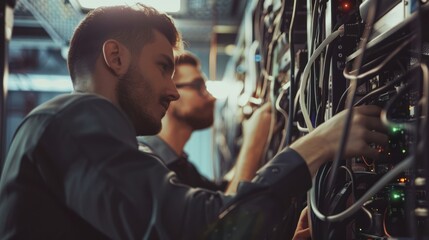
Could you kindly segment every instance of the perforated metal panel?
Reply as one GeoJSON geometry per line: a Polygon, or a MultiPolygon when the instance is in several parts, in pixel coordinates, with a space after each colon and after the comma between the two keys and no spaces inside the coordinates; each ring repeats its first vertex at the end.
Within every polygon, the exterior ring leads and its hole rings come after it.
{"type": "Polygon", "coordinates": [[[190,18],[207,19],[211,19],[216,16],[218,19],[223,18],[232,18],[232,8],[234,1],[230,0],[188,0],[188,9],[190,18]]]}
{"type": "MultiPolygon", "coordinates": [[[[32,19],[37,20],[55,42],[63,44],[67,44],[76,26],[82,18],[84,14],[73,7],[70,3],[71,0],[19,0],[15,10],[15,14],[16,18],[28,20],[32,19]]],[[[187,7],[183,15],[175,16],[177,20],[186,20],[186,24],[178,24],[178,27],[187,41],[206,42],[210,40],[211,32],[211,27],[214,22],[230,25],[232,21],[238,22],[240,18],[240,10],[235,9],[244,0],[186,0],[187,7]]]]}
{"type": "Polygon", "coordinates": [[[60,0],[20,0],[17,5],[17,9],[16,16],[19,17],[22,15],[25,16],[31,13],[34,17],[45,29],[48,33],[55,41],[60,42],[66,44],[69,40],[73,32],[74,28],[79,22],[82,18],[83,14],[79,12],[72,7],[68,1],[60,0]]]}

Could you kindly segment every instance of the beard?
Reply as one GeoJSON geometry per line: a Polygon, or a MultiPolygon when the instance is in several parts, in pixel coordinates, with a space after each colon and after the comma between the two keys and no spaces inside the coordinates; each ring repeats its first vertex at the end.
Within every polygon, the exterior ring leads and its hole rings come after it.
{"type": "Polygon", "coordinates": [[[190,113],[186,114],[181,112],[180,109],[176,108],[177,109],[171,109],[173,110],[173,114],[175,118],[180,120],[180,121],[184,122],[194,130],[199,130],[207,128],[213,125],[214,119],[214,112],[213,105],[211,104],[207,104],[204,109],[198,110],[196,110],[192,113],[190,113]]]}
{"type": "Polygon", "coordinates": [[[195,130],[199,130],[207,128],[212,126],[213,124],[213,117],[209,118],[203,118],[205,119],[197,118],[189,118],[188,120],[193,128],[195,130]]]}
{"type": "Polygon", "coordinates": [[[116,88],[116,93],[119,105],[129,118],[136,131],[136,135],[153,135],[158,133],[161,129],[161,121],[150,114],[148,108],[148,104],[157,100],[151,96],[151,90],[149,85],[147,84],[136,86],[136,83],[147,83],[147,79],[138,73],[135,66],[132,64],[125,75],[119,77],[119,82],[116,88]],[[145,89],[145,94],[139,97],[135,89],[138,88],[143,88],[145,89]]]}

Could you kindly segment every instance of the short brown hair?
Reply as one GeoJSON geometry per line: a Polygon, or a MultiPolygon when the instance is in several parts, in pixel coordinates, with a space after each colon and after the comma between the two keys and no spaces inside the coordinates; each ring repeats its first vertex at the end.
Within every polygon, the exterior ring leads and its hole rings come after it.
{"type": "Polygon", "coordinates": [[[182,51],[179,55],[175,56],[175,62],[176,66],[184,64],[189,64],[196,67],[200,67],[200,62],[196,56],[190,52],[188,51],[182,51]]]}
{"type": "Polygon", "coordinates": [[[152,40],[153,40],[154,30],[158,31],[166,37],[175,50],[180,51],[182,47],[182,42],[181,37],[175,26],[171,17],[164,13],[159,12],[155,9],[141,4],[137,4],[134,6],[124,6],[102,7],[95,9],[87,14],[87,15],[77,27],[70,42],[70,46],[68,56],[68,66],[71,78],[74,84],[76,84],[76,77],[93,72],[95,65],[97,59],[101,53],[102,47],[105,41],[111,38],[118,40],[128,47],[135,47],[140,48],[152,40]]]}

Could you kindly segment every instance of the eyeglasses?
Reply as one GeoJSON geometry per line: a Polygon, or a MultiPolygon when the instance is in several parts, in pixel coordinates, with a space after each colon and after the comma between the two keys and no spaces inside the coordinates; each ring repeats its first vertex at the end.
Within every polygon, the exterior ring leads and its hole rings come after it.
{"type": "Polygon", "coordinates": [[[196,80],[198,81],[195,81],[187,83],[178,83],[176,84],[176,88],[190,88],[196,90],[199,94],[200,96],[204,96],[208,95],[208,93],[206,85],[204,81],[196,80]]]}

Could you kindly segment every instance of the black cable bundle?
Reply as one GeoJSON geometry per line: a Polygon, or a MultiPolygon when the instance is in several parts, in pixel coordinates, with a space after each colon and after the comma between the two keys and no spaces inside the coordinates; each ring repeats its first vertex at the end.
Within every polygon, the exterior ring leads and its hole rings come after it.
{"type": "MultiPolygon", "coordinates": [[[[355,97],[355,92],[357,88],[357,81],[351,81],[348,93],[347,109],[349,109],[343,131],[340,143],[340,146],[335,158],[330,167],[328,173],[325,175],[327,164],[322,168],[323,174],[317,174],[319,178],[316,178],[322,186],[326,186],[326,191],[322,191],[318,190],[316,196],[318,206],[311,206],[323,209],[324,215],[331,215],[346,207],[346,201],[350,194],[349,187],[350,185],[345,178],[340,180],[337,176],[341,165],[341,161],[347,142],[351,121],[353,114],[353,104],[355,97]],[[327,179],[327,185],[324,184],[327,179]]],[[[342,221],[334,223],[326,222],[322,222],[314,216],[312,216],[313,223],[316,223],[316,230],[319,231],[317,235],[313,234],[315,236],[321,236],[321,239],[337,239],[345,236],[345,229],[337,226],[344,226],[351,219],[346,219],[342,221]]],[[[356,77],[358,75],[363,61],[368,39],[371,33],[378,1],[372,1],[373,5],[367,18],[366,23],[369,27],[364,32],[360,44],[359,49],[362,49],[361,55],[358,56],[355,60],[353,68],[355,71],[356,77]]]]}

